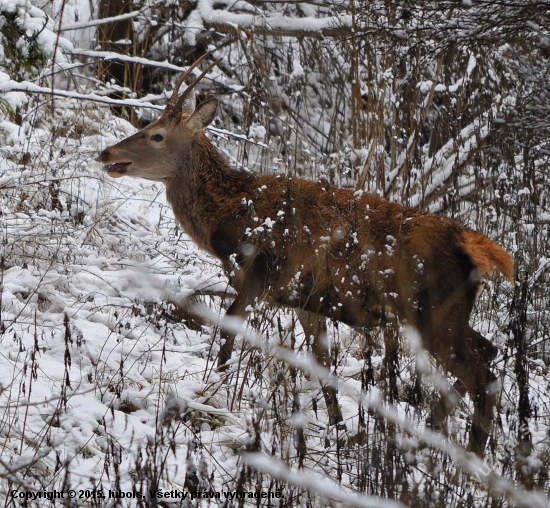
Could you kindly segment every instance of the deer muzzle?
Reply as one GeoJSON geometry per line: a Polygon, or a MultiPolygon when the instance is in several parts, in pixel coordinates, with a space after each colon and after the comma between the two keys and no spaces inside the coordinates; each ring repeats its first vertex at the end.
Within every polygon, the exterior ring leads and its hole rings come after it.
{"type": "Polygon", "coordinates": [[[133,163],[128,161],[116,162],[111,162],[112,154],[108,148],[99,154],[97,160],[105,165],[105,170],[108,175],[113,178],[118,178],[123,176],[126,174],[128,167],[133,163]]]}

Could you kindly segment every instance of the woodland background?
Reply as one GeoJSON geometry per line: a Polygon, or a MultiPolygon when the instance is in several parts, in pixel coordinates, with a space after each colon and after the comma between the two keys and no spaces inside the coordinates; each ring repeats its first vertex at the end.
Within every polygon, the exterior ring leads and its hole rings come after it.
{"type": "Polygon", "coordinates": [[[70,506],[168,506],[164,500],[100,499],[98,492],[196,491],[221,493],[221,499],[170,500],[170,506],[474,506],[548,506],[550,455],[549,213],[550,11],[549,1],[496,1],[222,0],[0,0],[0,498],[5,506],[48,506],[50,501],[40,498],[23,503],[20,493],[77,490],[85,499],[55,501],[70,506]],[[223,61],[202,82],[199,101],[213,94],[222,101],[209,135],[235,166],[263,173],[277,172],[377,193],[398,202],[454,217],[504,246],[515,257],[515,286],[496,275],[488,280],[473,315],[473,326],[500,348],[494,367],[502,385],[494,428],[483,462],[464,453],[472,407],[467,397],[449,419],[445,437],[425,431],[425,423],[442,371],[428,361],[420,384],[416,366],[422,351],[412,351],[404,330],[397,353],[386,355],[386,330],[357,331],[336,323],[328,323],[332,379],[338,381],[344,423],[330,427],[316,371],[310,369],[309,343],[291,311],[264,307],[253,312],[248,336],[238,341],[239,368],[222,375],[214,369],[218,349],[216,321],[231,300],[219,263],[197,249],[175,223],[161,184],[108,179],[94,159],[99,151],[157,118],[181,71],[208,50],[223,61]],[[224,499],[223,492],[281,490],[280,499],[224,499]],[[200,316],[179,312],[173,304],[188,298],[201,306],[200,316]]]}

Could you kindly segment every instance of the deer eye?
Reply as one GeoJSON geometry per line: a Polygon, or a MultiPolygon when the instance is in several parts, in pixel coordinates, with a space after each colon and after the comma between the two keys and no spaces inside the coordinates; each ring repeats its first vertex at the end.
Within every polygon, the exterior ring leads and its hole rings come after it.
{"type": "Polygon", "coordinates": [[[160,134],[153,134],[150,139],[153,141],[159,142],[163,141],[164,137],[160,134]]]}

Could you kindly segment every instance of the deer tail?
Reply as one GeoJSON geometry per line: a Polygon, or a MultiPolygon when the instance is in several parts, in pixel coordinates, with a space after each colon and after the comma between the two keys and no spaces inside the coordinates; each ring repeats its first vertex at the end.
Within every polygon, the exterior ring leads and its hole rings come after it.
{"type": "Polygon", "coordinates": [[[504,249],[482,234],[469,230],[464,230],[462,237],[461,246],[483,275],[497,267],[501,272],[509,281],[513,283],[513,261],[511,256],[504,249]]]}

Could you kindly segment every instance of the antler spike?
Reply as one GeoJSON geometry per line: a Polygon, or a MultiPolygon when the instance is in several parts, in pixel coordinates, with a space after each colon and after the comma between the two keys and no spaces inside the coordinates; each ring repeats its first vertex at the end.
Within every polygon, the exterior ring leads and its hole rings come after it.
{"type": "Polygon", "coordinates": [[[220,63],[223,59],[219,59],[209,65],[186,89],[177,99],[175,106],[175,111],[180,111],[185,101],[188,94],[193,90],[197,83],[201,81],[204,76],[214,67],[220,63]]]}
{"type": "Polygon", "coordinates": [[[171,97],[167,104],[165,110],[165,114],[173,112],[174,108],[178,109],[176,107],[178,100],[178,95],[181,85],[185,80],[191,73],[205,58],[212,53],[208,52],[203,55],[192,64],[184,73],[179,79],[176,84],[171,97]]]}

